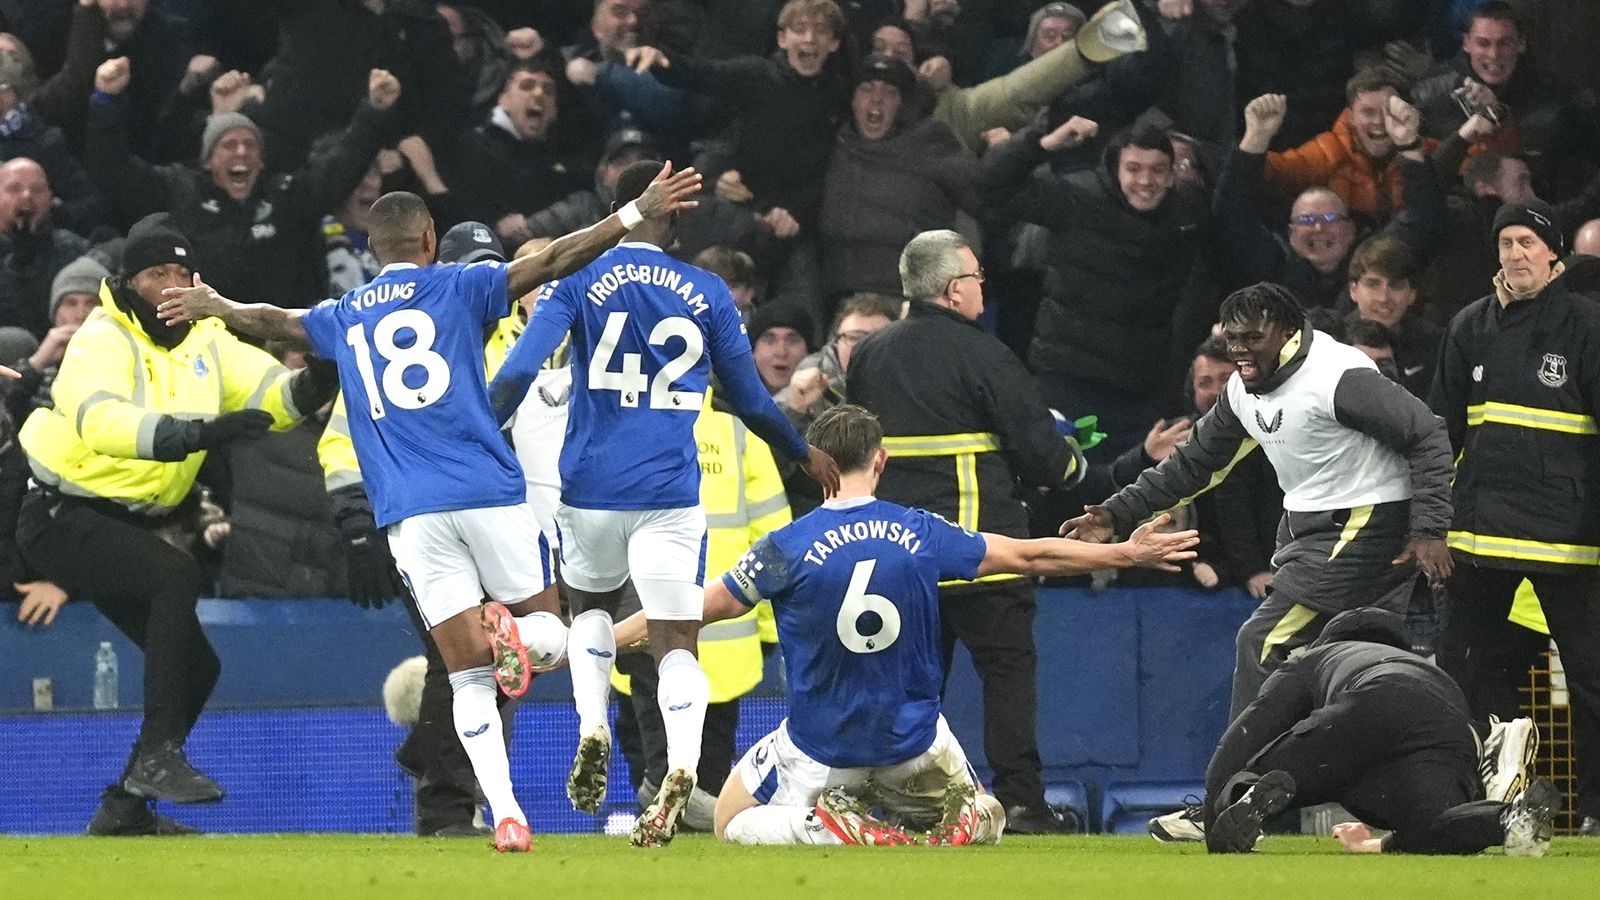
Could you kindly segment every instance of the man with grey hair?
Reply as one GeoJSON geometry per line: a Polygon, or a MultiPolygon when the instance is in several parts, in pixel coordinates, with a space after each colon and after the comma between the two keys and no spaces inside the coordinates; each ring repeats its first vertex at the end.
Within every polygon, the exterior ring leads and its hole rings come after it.
{"type": "MultiPolygon", "coordinates": [[[[1015,495],[1018,484],[1042,488],[1070,486],[1082,479],[1086,467],[1074,442],[1061,436],[1020,360],[1004,344],[975,326],[983,307],[984,273],[966,239],[951,230],[918,233],[904,248],[899,263],[903,292],[910,300],[908,316],[864,338],[853,350],[847,399],[879,416],[889,457],[877,494],[883,499],[934,511],[968,530],[1028,537],[1028,512],[1015,495]]],[[[984,748],[994,774],[994,794],[1007,808],[1008,830],[1019,833],[1060,832],[1062,819],[1045,804],[1036,735],[1036,652],[1033,640],[1034,594],[1032,582],[1018,577],[991,577],[975,582],[953,581],[940,584],[944,659],[947,670],[957,638],[966,644],[984,686],[984,748]]]]}

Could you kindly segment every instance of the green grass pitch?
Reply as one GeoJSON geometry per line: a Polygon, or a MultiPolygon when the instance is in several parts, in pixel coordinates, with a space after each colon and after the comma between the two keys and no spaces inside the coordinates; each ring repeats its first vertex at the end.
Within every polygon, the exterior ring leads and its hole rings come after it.
{"type": "Polygon", "coordinates": [[[1510,859],[1491,854],[1468,858],[1349,856],[1327,838],[1269,837],[1256,855],[1209,858],[1198,845],[1164,846],[1142,837],[1007,838],[998,848],[758,848],[721,845],[704,836],[682,836],[668,849],[641,852],[620,838],[536,835],[533,854],[499,857],[485,840],[345,835],[221,836],[170,839],[0,838],[0,895],[11,900],[38,898],[317,898],[513,898],[517,900],[684,897],[759,900],[782,897],[942,900],[946,898],[1236,898],[1378,900],[1397,898],[1538,898],[1544,900],[1600,896],[1600,840],[1559,838],[1545,859],[1510,859]]]}

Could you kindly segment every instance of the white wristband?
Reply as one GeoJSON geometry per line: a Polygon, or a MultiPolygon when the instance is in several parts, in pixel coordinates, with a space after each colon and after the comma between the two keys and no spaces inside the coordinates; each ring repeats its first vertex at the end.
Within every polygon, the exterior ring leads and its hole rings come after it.
{"type": "Polygon", "coordinates": [[[645,218],[639,210],[636,201],[630,201],[618,210],[617,214],[625,229],[631,231],[643,222],[645,218]]]}

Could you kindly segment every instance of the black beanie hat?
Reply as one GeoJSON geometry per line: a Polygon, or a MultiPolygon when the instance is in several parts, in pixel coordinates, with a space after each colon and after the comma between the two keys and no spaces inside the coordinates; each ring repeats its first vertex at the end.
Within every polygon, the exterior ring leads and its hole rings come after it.
{"type": "Polygon", "coordinates": [[[173,263],[181,264],[193,271],[195,267],[193,250],[185,236],[167,223],[171,220],[166,213],[157,213],[146,217],[132,226],[124,243],[119,274],[123,279],[128,279],[147,268],[173,263]]]}
{"type": "Polygon", "coordinates": [[[1499,235],[1504,228],[1515,225],[1525,226],[1534,232],[1559,259],[1565,252],[1563,236],[1552,207],[1544,201],[1536,198],[1505,204],[1499,208],[1494,218],[1492,232],[1494,240],[1498,245],[1499,235]]]}
{"type": "Polygon", "coordinates": [[[790,328],[798,332],[806,342],[808,352],[814,350],[813,344],[816,327],[812,318],[805,310],[794,304],[780,302],[760,305],[755,308],[747,330],[750,342],[753,347],[764,332],[773,328],[782,327],[790,328]]]}

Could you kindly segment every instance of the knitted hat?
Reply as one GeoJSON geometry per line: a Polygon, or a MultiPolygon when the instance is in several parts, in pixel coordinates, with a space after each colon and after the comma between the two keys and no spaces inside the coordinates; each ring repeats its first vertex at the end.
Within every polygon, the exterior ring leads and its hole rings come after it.
{"type": "Polygon", "coordinates": [[[259,143],[263,138],[258,126],[249,118],[241,113],[231,112],[212,115],[207,118],[200,144],[201,150],[199,159],[202,166],[208,162],[216,145],[227,131],[239,128],[249,129],[259,143]]]}
{"type": "Polygon", "coordinates": [[[765,331],[781,327],[793,329],[800,334],[806,343],[808,351],[814,350],[814,334],[817,329],[812,318],[804,309],[792,304],[779,302],[761,305],[755,308],[747,330],[750,342],[753,347],[765,331]]]}
{"type": "Polygon", "coordinates": [[[1564,254],[1564,244],[1563,235],[1551,206],[1544,201],[1536,198],[1506,204],[1500,207],[1493,220],[1492,234],[1497,244],[1501,230],[1509,226],[1522,225],[1533,231],[1558,258],[1564,254]]]}
{"type": "Polygon", "coordinates": [[[124,243],[119,275],[127,279],[148,268],[176,262],[194,270],[194,253],[186,237],[167,223],[169,216],[165,213],[157,213],[146,217],[132,226],[124,243]]]}
{"type": "Polygon", "coordinates": [[[49,318],[53,322],[58,308],[64,297],[74,294],[86,294],[98,296],[102,280],[110,276],[110,272],[98,261],[88,256],[83,256],[64,267],[54,278],[51,285],[49,312],[49,318]]]}

